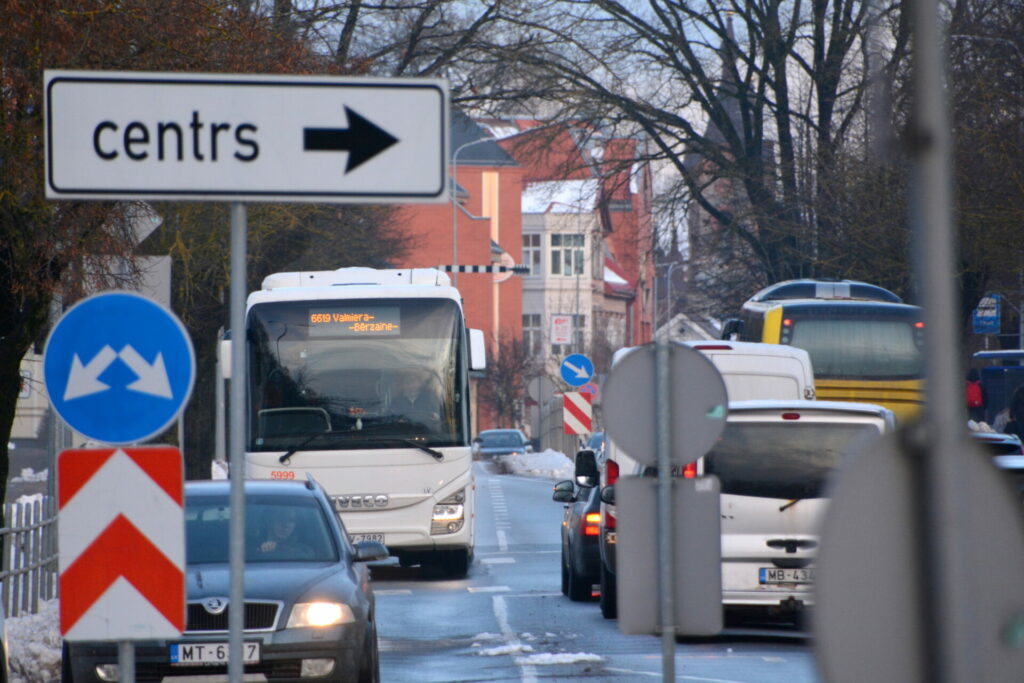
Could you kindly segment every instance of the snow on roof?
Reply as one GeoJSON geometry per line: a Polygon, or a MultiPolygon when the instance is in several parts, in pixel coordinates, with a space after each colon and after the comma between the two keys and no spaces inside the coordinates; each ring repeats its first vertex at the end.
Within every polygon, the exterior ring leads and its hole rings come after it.
{"type": "Polygon", "coordinates": [[[581,180],[545,181],[528,183],[522,194],[522,213],[527,214],[560,213],[594,213],[598,194],[598,181],[594,179],[581,180]]]}

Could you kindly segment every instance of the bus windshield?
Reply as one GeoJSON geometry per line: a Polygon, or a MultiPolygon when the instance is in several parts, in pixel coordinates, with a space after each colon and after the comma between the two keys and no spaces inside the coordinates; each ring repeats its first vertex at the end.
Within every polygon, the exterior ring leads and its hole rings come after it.
{"type": "Polygon", "coordinates": [[[920,379],[922,372],[921,350],[910,321],[896,318],[834,317],[804,318],[793,315],[791,331],[787,343],[807,351],[810,356],[816,378],[851,379],[920,379]]]}
{"type": "Polygon", "coordinates": [[[249,451],[393,448],[403,440],[418,446],[467,445],[466,398],[459,393],[465,369],[459,361],[463,334],[461,312],[454,301],[439,299],[376,299],[273,302],[254,305],[248,314],[249,374],[249,451]]]}

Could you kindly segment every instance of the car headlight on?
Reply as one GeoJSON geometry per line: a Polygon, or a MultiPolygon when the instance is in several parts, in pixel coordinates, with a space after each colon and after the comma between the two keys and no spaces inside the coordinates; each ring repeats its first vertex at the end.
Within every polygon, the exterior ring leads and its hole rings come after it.
{"type": "Polygon", "coordinates": [[[343,603],[319,601],[318,602],[298,603],[292,609],[285,628],[320,627],[326,627],[341,624],[354,622],[355,618],[351,608],[343,603]]]}

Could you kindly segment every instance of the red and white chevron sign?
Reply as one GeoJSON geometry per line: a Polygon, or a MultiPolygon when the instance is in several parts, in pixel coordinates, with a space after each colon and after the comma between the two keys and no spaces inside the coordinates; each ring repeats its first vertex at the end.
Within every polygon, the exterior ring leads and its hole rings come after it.
{"type": "Polygon", "coordinates": [[[564,392],[563,397],[563,415],[564,433],[569,434],[585,434],[592,432],[592,394],[580,392],[564,392]]]}
{"type": "Polygon", "coordinates": [[[60,583],[60,631],[67,640],[141,640],[179,637],[185,626],[185,559],[182,456],[176,448],[166,447],[66,450],[58,456],[58,531],[60,583]]]}

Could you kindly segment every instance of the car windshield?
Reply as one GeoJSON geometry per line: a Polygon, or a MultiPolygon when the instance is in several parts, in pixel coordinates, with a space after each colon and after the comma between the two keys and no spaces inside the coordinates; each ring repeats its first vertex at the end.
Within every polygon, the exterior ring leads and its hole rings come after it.
{"type": "Polygon", "coordinates": [[[511,432],[499,432],[497,433],[484,433],[479,436],[482,445],[489,447],[522,446],[522,441],[518,434],[511,432]]]}
{"type": "MultiPolygon", "coordinates": [[[[307,498],[274,496],[263,498],[247,499],[245,506],[245,546],[247,563],[264,562],[338,562],[339,554],[323,511],[314,500],[307,498]]],[[[198,497],[193,499],[186,498],[185,513],[186,563],[190,565],[211,563],[228,564],[229,534],[231,508],[227,497],[198,497]]]]}
{"type": "Polygon", "coordinates": [[[840,424],[809,421],[768,422],[727,422],[722,436],[705,458],[705,472],[720,477],[721,493],[784,499],[820,498],[832,472],[839,466],[843,456],[868,438],[879,435],[879,429],[873,424],[840,424]]]}

